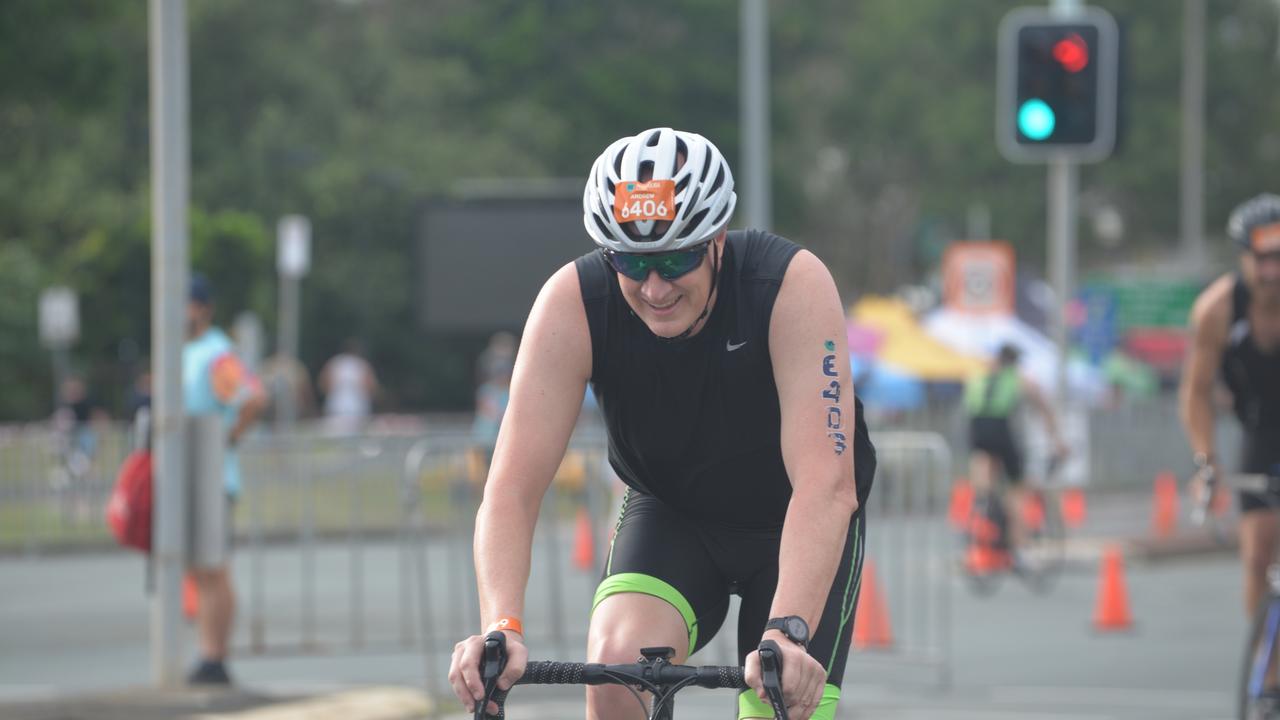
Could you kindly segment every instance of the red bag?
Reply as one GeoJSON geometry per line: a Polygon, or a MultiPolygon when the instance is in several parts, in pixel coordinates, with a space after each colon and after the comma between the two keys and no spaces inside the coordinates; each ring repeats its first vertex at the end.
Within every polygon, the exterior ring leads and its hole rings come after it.
{"type": "Polygon", "coordinates": [[[152,482],[152,458],[149,450],[136,450],[127,456],[119,471],[116,482],[106,508],[106,520],[119,545],[147,552],[151,549],[151,537],[153,493],[152,482]]]}

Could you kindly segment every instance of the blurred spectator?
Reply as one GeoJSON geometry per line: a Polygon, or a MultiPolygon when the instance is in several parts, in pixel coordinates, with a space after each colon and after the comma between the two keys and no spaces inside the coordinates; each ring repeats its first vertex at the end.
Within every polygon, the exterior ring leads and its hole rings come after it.
{"type": "Polygon", "coordinates": [[[87,461],[93,457],[96,449],[96,437],[93,426],[93,422],[105,420],[108,416],[103,409],[97,406],[91,397],[85,381],[77,375],[68,375],[61,383],[59,398],[59,406],[55,412],[54,423],[59,430],[63,431],[68,439],[68,450],[81,456],[87,461]]]}
{"type": "Polygon", "coordinates": [[[489,463],[492,457],[502,419],[507,406],[517,344],[515,336],[507,332],[499,332],[492,336],[486,349],[481,353],[478,364],[475,416],[472,429],[472,448],[469,460],[468,474],[474,483],[482,483],[487,475],[489,463]]]}
{"type": "Polygon", "coordinates": [[[365,427],[372,412],[373,400],[378,388],[377,376],[371,364],[365,359],[362,344],[358,339],[350,338],[344,342],[343,351],[329,359],[321,370],[319,382],[324,398],[325,425],[329,431],[339,434],[355,434],[365,427]]]}
{"type": "Polygon", "coordinates": [[[287,422],[314,417],[317,413],[315,395],[310,373],[304,364],[295,358],[277,353],[270,356],[264,360],[261,370],[261,380],[268,393],[269,406],[267,412],[267,419],[278,426],[287,422]]]}
{"type": "Polygon", "coordinates": [[[130,389],[127,404],[127,417],[133,425],[133,437],[130,445],[134,450],[150,447],[150,422],[152,399],[152,375],[149,367],[144,367],[138,374],[130,389]]]}
{"type": "Polygon", "coordinates": [[[513,365],[518,343],[516,336],[510,332],[503,331],[492,334],[486,347],[479,356],[477,363],[477,384],[482,385],[497,376],[504,373],[509,375],[513,365]]]}
{"type": "Polygon", "coordinates": [[[233,345],[227,335],[213,324],[213,288],[205,277],[192,274],[187,319],[187,341],[183,349],[183,389],[186,412],[189,416],[220,415],[228,432],[223,482],[227,500],[225,531],[221,540],[226,545],[215,554],[223,559],[220,565],[189,568],[198,592],[197,626],[200,660],[188,677],[189,683],[226,685],[232,682],[225,666],[235,607],[235,601],[229,569],[232,528],[231,510],[240,490],[240,474],[237,445],[265,408],[266,398],[260,384],[235,354],[233,345]]]}
{"type": "Polygon", "coordinates": [[[53,421],[58,440],[60,463],[52,470],[51,483],[58,495],[59,505],[64,517],[87,518],[91,512],[89,493],[91,483],[89,477],[98,444],[98,424],[107,419],[107,414],[93,400],[83,379],[77,375],[68,375],[59,386],[59,404],[54,414],[53,421]]]}

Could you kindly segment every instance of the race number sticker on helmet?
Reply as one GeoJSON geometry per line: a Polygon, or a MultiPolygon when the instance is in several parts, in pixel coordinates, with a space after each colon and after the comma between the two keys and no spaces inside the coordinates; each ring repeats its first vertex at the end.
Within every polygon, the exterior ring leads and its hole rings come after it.
{"type": "Polygon", "coordinates": [[[669,221],[676,219],[675,194],[675,183],[671,180],[653,180],[646,182],[624,182],[619,184],[616,190],[613,212],[615,219],[620,223],[638,221],[660,220],[669,221]]]}
{"type": "Polygon", "coordinates": [[[1280,222],[1275,222],[1254,228],[1251,235],[1251,249],[1255,252],[1271,254],[1280,251],[1280,222]]]}

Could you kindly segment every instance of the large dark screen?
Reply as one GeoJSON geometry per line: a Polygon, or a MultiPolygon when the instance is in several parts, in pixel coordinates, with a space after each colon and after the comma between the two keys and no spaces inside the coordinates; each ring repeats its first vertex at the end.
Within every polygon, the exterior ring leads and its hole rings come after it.
{"type": "Polygon", "coordinates": [[[582,226],[582,202],[580,196],[548,199],[509,199],[493,198],[429,203],[421,217],[418,286],[420,320],[426,331],[468,332],[484,333],[504,329],[520,331],[539,289],[554,270],[595,247],[582,226]]]}

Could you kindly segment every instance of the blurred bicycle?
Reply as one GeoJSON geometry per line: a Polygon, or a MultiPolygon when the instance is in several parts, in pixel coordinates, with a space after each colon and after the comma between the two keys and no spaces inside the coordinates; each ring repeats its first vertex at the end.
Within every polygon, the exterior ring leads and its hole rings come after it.
{"type": "MultiPolygon", "coordinates": [[[[1258,720],[1280,718],[1280,562],[1269,566],[1267,573],[1268,590],[1247,632],[1237,691],[1237,717],[1243,720],[1258,720]]],[[[1195,496],[1192,506],[1192,522],[1199,525],[1207,524],[1219,538],[1226,536],[1217,514],[1211,511],[1215,494],[1232,490],[1256,493],[1271,508],[1280,507],[1280,475],[1254,474],[1219,476],[1211,466],[1205,466],[1189,483],[1195,496]]]]}
{"type": "Polygon", "coordinates": [[[961,555],[959,565],[973,591],[981,596],[993,593],[1003,577],[1012,572],[1036,592],[1048,592],[1065,566],[1065,528],[1058,495],[1056,478],[1063,464],[1061,455],[1049,460],[1043,483],[1026,485],[1012,502],[1006,496],[1003,478],[986,491],[975,489],[967,518],[963,521],[959,547],[961,555]],[[1019,527],[1015,528],[1009,512],[1019,513],[1019,527]]]}

